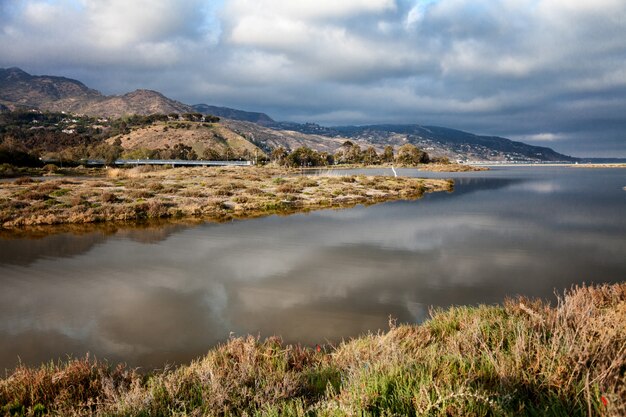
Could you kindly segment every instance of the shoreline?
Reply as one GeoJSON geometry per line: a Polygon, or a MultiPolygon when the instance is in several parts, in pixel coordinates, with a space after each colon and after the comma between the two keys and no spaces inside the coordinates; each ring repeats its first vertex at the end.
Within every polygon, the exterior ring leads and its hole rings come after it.
{"type": "Polygon", "coordinates": [[[604,163],[600,164],[596,163],[496,163],[482,162],[474,163],[471,162],[467,165],[474,167],[562,167],[585,168],[626,168],[626,163],[604,163]]]}
{"type": "MultiPolygon", "coordinates": [[[[432,172],[476,172],[489,170],[489,167],[478,166],[467,164],[457,164],[453,163],[447,164],[430,163],[426,164],[420,164],[413,166],[397,165],[393,165],[394,168],[403,169],[414,169],[419,171],[432,172]]],[[[342,164],[340,165],[334,165],[315,167],[295,168],[304,171],[335,171],[361,169],[392,169],[392,164],[365,165],[361,164],[342,164]]]]}
{"type": "Polygon", "coordinates": [[[574,167],[579,168],[626,168],[626,163],[614,163],[598,164],[592,163],[590,164],[580,164],[574,165],[574,167]]]}
{"type": "Polygon", "coordinates": [[[420,324],[397,325],[391,320],[389,331],[363,335],[335,346],[323,345],[310,346],[286,345],[278,338],[233,337],[191,363],[142,373],[123,364],[114,365],[86,357],[32,367],[20,365],[0,380],[0,410],[7,415],[267,415],[420,415],[622,415],[626,410],[626,358],[623,344],[626,339],[626,283],[575,287],[559,297],[557,305],[521,297],[505,300],[502,305],[458,306],[432,312],[431,318],[420,324]]]}
{"type": "Polygon", "coordinates": [[[0,227],[6,230],[30,226],[141,221],[156,219],[200,219],[208,221],[221,221],[259,217],[274,214],[290,214],[330,208],[348,208],[360,204],[366,205],[398,200],[419,199],[425,192],[450,191],[454,188],[452,180],[426,179],[403,177],[353,175],[343,176],[297,176],[300,170],[264,167],[178,168],[136,167],[138,168],[101,170],[101,176],[85,177],[55,177],[42,181],[24,177],[3,184],[0,188],[0,227]]]}

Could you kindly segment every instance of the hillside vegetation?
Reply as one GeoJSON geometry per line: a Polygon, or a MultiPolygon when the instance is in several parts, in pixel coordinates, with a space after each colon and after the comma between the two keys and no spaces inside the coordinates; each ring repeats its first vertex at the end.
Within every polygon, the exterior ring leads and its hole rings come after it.
{"type": "Polygon", "coordinates": [[[107,140],[112,145],[118,138],[125,153],[121,155],[132,159],[138,158],[143,159],[147,157],[155,158],[168,157],[165,152],[149,152],[172,149],[178,145],[188,146],[195,156],[182,158],[178,155],[178,159],[237,159],[242,158],[248,160],[265,157],[265,152],[246,139],[220,123],[206,123],[186,121],[180,121],[171,122],[161,121],[145,126],[135,128],[126,133],[115,136],[107,140]]]}
{"type": "Polygon", "coordinates": [[[284,345],[278,337],[261,341],[253,337],[233,338],[190,364],[142,375],[136,370],[86,358],[32,368],[20,366],[0,381],[0,402],[5,415],[65,415],[150,416],[163,415],[354,416],[617,416],[626,414],[626,283],[593,287],[578,287],[569,292],[553,307],[543,302],[520,298],[506,301],[503,306],[457,307],[434,312],[431,319],[420,325],[392,325],[388,332],[363,336],[336,346],[311,347],[284,345]]]}
{"type": "Polygon", "coordinates": [[[372,146],[362,147],[353,141],[329,140],[319,137],[314,140],[302,138],[300,133],[292,132],[294,136],[281,136],[270,139],[258,129],[253,132],[241,132],[241,125],[221,121],[219,117],[198,113],[134,115],[113,119],[29,110],[0,113],[0,176],[12,176],[17,167],[29,166],[33,167],[42,166],[44,161],[61,165],[82,165],[91,162],[113,165],[119,158],[148,160],[163,159],[188,160],[245,160],[262,164],[271,160],[274,164],[295,167],[334,166],[365,166],[396,165],[410,167],[422,166],[438,162],[441,170],[458,171],[461,166],[450,164],[449,158],[433,157],[409,142],[395,148],[389,144],[380,150],[372,146]],[[274,146],[282,141],[287,141],[290,147],[274,146]],[[318,151],[319,147],[330,151],[318,151]]]}
{"type": "Polygon", "coordinates": [[[251,159],[263,160],[266,154],[252,143],[222,124],[218,117],[196,113],[136,115],[113,119],[34,111],[0,112],[0,164],[6,163],[18,166],[41,166],[40,158],[62,164],[82,164],[86,160],[100,160],[110,163],[121,157],[133,159],[251,159]],[[29,158],[34,161],[27,164],[20,162],[29,158]]]}

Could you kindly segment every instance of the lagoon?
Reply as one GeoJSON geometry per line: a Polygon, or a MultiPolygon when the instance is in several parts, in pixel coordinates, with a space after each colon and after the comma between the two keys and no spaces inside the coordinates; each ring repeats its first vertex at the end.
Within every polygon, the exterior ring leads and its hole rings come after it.
{"type": "MultiPolygon", "coordinates": [[[[187,362],[233,335],[280,335],[286,341],[310,345],[335,342],[367,332],[387,329],[390,317],[401,322],[421,322],[433,308],[462,304],[499,303],[507,296],[522,295],[551,299],[574,284],[624,281],[626,274],[626,171],[617,169],[579,169],[568,167],[497,167],[485,172],[439,173],[398,170],[400,175],[455,178],[455,192],[427,194],[421,200],[393,202],[344,210],[328,210],[231,222],[134,228],[94,226],[77,232],[36,234],[3,233],[0,238],[0,369],[14,367],[19,361],[31,365],[70,355],[82,357],[85,353],[146,368],[187,362]]],[[[370,173],[392,174],[390,170],[366,170],[370,173]]]]}

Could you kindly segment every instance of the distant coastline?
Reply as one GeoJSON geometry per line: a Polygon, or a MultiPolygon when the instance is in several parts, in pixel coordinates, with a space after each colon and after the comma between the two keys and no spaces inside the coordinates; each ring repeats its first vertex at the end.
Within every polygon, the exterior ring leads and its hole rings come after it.
{"type": "Polygon", "coordinates": [[[579,168],[626,168],[626,163],[608,163],[600,164],[596,163],[593,163],[589,164],[579,164],[573,165],[574,167],[579,168]]]}
{"type": "Polygon", "coordinates": [[[587,168],[626,168],[626,163],[582,163],[560,162],[545,162],[533,163],[523,162],[519,163],[501,162],[477,161],[475,162],[471,161],[466,163],[468,165],[474,167],[514,167],[518,166],[541,167],[564,167],[587,168]]]}

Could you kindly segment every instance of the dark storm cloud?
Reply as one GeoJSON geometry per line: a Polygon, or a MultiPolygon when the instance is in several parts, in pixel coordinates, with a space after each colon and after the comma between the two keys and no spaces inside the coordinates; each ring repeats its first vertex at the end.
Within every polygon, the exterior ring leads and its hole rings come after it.
{"type": "Polygon", "coordinates": [[[91,0],[25,1],[0,1],[0,66],[19,66],[33,73],[49,73],[76,77],[106,93],[119,93],[141,87],[156,89],[187,103],[203,102],[269,112],[274,118],[330,124],[387,122],[437,124],[483,133],[512,137],[577,155],[626,155],[626,68],[626,3],[620,0],[577,2],[561,0],[359,0],[299,2],[237,0],[176,2],[172,0],[127,2],[121,0],[99,1],[91,0]]]}

